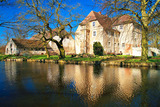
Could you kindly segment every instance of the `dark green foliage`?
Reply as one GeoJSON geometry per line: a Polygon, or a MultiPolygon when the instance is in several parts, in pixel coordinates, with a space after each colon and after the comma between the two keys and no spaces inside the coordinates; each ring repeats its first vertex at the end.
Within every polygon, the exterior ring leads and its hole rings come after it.
{"type": "Polygon", "coordinates": [[[103,54],[103,49],[104,51],[103,47],[100,42],[94,42],[93,47],[94,54],[97,55],[102,56],[103,54]]]}

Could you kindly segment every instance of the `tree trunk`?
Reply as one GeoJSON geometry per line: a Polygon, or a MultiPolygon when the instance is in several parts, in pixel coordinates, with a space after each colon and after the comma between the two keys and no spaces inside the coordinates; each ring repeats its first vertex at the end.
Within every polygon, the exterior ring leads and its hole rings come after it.
{"type": "Polygon", "coordinates": [[[147,61],[148,59],[148,42],[147,38],[148,32],[148,28],[146,27],[147,28],[142,27],[142,51],[141,60],[143,61],[147,61]]]}
{"type": "Polygon", "coordinates": [[[48,59],[49,57],[50,59],[50,55],[49,52],[46,45],[45,47],[44,45],[46,53],[48,59]]]}
{"type": "Polygon", "coordinates": [[[65,58],[65,51],[63,47],[63,44],[57,43],[56,43],[58,47],[60,54],[59,58],[61,59],[62,57],[62,59],[65,58]]]}
{"type": "Polygon", "coordinates": [[[142,24],[142,49],[141,60],[143,61],[147,61],[148,59],[148,41],[147,37],[148,35],[148,31],[149,17],[147,13],[146,12],[147,3],[146,0],[141,0],[141,6],[142,4],[141,8],[142,20],[141,18],[142,24]]]}

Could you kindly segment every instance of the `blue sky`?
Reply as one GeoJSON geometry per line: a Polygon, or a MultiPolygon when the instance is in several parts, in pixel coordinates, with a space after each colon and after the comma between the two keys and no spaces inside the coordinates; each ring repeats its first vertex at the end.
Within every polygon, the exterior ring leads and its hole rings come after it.
{"type": "MultiPolygon", "coordinates": [[[[82,21],[90,12],[91,11],[93,10],[97,12],[101,10],[96,6],[94,4],[93,0],[72,0],[68,1],[65,2],[68,2],[70,6],[74,6],[78,3],[80,4],[79,8],[75,11],[78,12],[80,14],[84,16],[84,18],[83,16],[80,20],[82,21]]],[[[4,6],[0,6],[0,18],[1,20],[3,16],[3,20],[8,21],[15,19],[13,18],[16,17],[19,13],[20,12],[23,10],[19,10],[21,9],[17,7],[19,6],[6,6],[8,7],[4,6]]],[[[0,41],[3,40],[2,34],[4,34],[4,31],[7,30],[9,30],[3,27],[0,27],[0,41]]],[[[10,0],[13,1],[15,0],[10,0]]]]}

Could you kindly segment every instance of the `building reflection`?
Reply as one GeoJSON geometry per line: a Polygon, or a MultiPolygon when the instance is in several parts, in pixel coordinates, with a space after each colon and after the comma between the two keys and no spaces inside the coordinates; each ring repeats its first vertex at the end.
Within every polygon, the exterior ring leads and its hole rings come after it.
{"type": "Polygon", "coordinates": [[[60,87],[60,83],[62,85],[66,85],[72,83],[74,83],[74,87],[77,93],[83,98],[86,103],[94,103],[100,99],[102,95],[108,95],[108,97],[111,95],[120,99],[122,99],[126,101],[133,97],[134,91],[138,89],[141,85],[141,74],[140,69],[127,68],[105,67],[99,67],[98,70],[96,66],[82,65],[63,65],[64,69],[63,70],[65,71],[60,71],[60,65],[56,65],[54,66],[50,66],[48,69],[48,82],[49,82],[55,87],[60,87]],[[63,75],[61,74],[59,73],[63,73],[63,75]]]}
{"type": "MultiPolygon", "coordinates": [[[[136,91],[141,93],[142,106],[147,105],[147,101],[148,97],[147,93],[148,89],[148,84],[152,85],[152,87],[158,87],[157,91],[160,90],[159,74],[160,74],[158,70],[150,70],[134,68],[126,68],[114,67],[110,66],[110,67],[87,65],[81,65],[61,64],[63,65],[48,63],[25,63],[9,62],[5,62],[5,71],[7,79],[10,83],[16,83],[16,87],[18,87],[21,93],[48,93],[48,92],[52,93],[53,91],[59,95],[60,99],[64,99],[68,101],[70,100],[63,94],[74,95],[75,93],[88,105],[96,105],[96,103],[105,104],[108,102],[113,102],[110,100],[115,100],[130,104],[133,98],[137,94],[136,91]]],[[[54,95],[51,94],[46,98],[51,99],[54,95]]],[[[45,94],[44,97],[45,99],[45,94]]]]}
{"type": "Polygon", "coordinates": [[[5,71],[7,79],[9,82],[10,83],[14,83],[16,81],[17,71],[17,63],[16,62],[6,61],[5,64],[5,71]]]}
{"type": "Polygon", "coordinates": [[[119,87],[115,94],[117,98],[118,97],[120,99],[126,101],[124,102],[129,101],[127,102],[131,101],[131,100],[134,96],[134,92],[138,90],[140,88],[141,84],[141,71],[140,69],[132,68],[118,68],[118,78],[117,76],[119,83],[119,87]]]}

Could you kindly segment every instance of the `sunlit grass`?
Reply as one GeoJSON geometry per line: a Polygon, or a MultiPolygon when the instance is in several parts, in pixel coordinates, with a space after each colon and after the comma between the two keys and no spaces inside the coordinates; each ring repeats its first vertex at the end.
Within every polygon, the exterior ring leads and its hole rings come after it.
{"type": "MultiPolygon", "coordinates": [[[[140,59],[131,59],[129,60],[125,60],[125,62],[140,62],[138,63],[145,62],[140,59]]],[[[147,63],[156,62],[160,63],[160,59],[148,59],[150,60],[146,61],[147,63]]]]}
{"type": "Polygon", "coordinates": [[[68,61],[99,61],[103,58],[96,57],[90,58],[77,58],[73,57],[75,58],[68,57],[67,59],[67,57],[63,60],[68,61]]]}
{"type": "MultiPolygon", "coordinates": [[[[0,54],[0,60],[6,59],[7,58],[14,59],[18,58],[16,59],[20,58],[31,59],[39,60],[43,59],[50,60],[58,60],[73,61],[116,61],[120,60],[123,61],[124,59],[124,62],[138,62],[140,63],[144,61],[141,61],[140,57],[136,57],[136,59],[132,58],[134,56],[128,55],[123,55],[109,56],[111,55],[97,56],[97,55],[94,57],[85,57],[87,58],[79,57],[73,57],[70,55],[66,55],[66,58],[62,59],[61,58],[60,60],[58,55],[51,55],[50,58],[46,58],[48,57],[45,55],[31,55],[31,56],[29,55],[23,56],[7,55],[0,54]],[[123,59],[123,60],[120,59],[124,58],[123,59]]],[[[148,59],[147,63],[155,62],[158,62],[159,64],[160,60],[160,56],[152,56],[154,57],[149,57],[149,61],[148,59]]]]}

